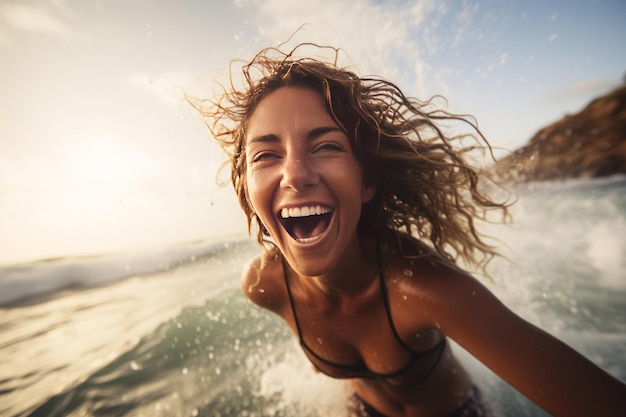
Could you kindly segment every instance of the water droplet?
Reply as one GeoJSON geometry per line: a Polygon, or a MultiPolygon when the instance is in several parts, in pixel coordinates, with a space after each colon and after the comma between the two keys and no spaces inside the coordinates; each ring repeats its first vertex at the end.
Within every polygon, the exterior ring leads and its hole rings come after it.
{"type": "Polygon", "coordinates": [[[139,370],[141,368],[139,364],[135,361],[131,361],[129,365],[132,370],[135,371],[139,370]]]}
{"type": "Polygon", "coordinates": [[[188,367],[187,369],[186,367],[182,369],[182,373],[183,375],[187,375],[189,371],[188,372],[188,367]]]}
{"type": "Polygon", "coordinates": [[[317,340],[317,341],[319,344],[323,344],[323,340],[322,339],[318,337],[317,340]]]}
{"type": "Polygon", "coordinates": [[[402,296],[403,300],[407,300],[408,296],[407,298],[407,295],[404,295],[402,296]]]}
{"type": "Polygon", "coordinates": [[[219,375],[221,374],[221,370],[220,368],[216,368],[215,371],[216,374],[219,375]]]}
{"type": "Polygon", "coordinates": [[[405,269],[404,271],[404,275],[407,276],[413,276],[413,271],[409,269],[405,269]]]}

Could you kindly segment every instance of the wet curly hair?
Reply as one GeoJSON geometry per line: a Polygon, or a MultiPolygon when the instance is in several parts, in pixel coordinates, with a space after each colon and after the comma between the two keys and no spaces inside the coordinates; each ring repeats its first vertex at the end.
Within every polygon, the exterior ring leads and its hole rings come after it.
{"type": "Polygon", "coordinates": [[[489,211],[499,210],[504,218],[508,217],[507,202],[497,203],[479,188],[480,171],[468,162],[468,155],[478,149],[491,151],[491,147],[471,117],[452,114],[436,107],[433,99],[423,101],[407,96],[393,83],[377,77],[360,77],[351,71],[337,65],[339,49],[302,43],[288,53],[276,48],[263,49],[250,61],[242,65],[243,87],[235,87],[232,68],[228,85],[217,99],[189,99],[190,103],[200,112],[212,134],[229,156],[232,183],[248,222],[248,231],[252,233],[253,224],[257,225],[257,240],[262,246],[266,241],[266,231],[248,200],[246,189],[246,134],[247,124],[257,105],[269,94],[282,87],[304,88],[318,92],[323,98],[329,114],[349,138],[354,153],[361,166],[365,183],[376,186],[375,197],[364,205],[359,223],[359,232],[384,242],[394,239],[399,243],[417,239],[446,260],[456,263],[461,259],[467,264],[477,266],[484,271],[487,263],[498,254],[495,247],[485,242],[485,237],[476,229],[476,220],[487,220],[489,211]],[[327,62],[309,57],[298,57],[296,52],[305,45],[332,51],[334,59],[327,62]],[[450,123],[462,125],[466,133],[451,135],[443,134],[450,123]]]}

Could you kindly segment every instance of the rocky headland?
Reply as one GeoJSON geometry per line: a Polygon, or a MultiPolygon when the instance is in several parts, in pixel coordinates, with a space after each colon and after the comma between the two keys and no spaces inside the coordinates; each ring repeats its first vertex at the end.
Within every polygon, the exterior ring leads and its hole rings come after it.
{"type": "Polygon", "coordinates": [[[500,183],[509,184],[550,180],[555,181],[577,178],[592,178],[626,173],[626,83],[620,87],[592,101],[578,113],[566,116],[552,124],[538,131],[524,147],[518,149],[500,160],[487,170],[500,183]]]}

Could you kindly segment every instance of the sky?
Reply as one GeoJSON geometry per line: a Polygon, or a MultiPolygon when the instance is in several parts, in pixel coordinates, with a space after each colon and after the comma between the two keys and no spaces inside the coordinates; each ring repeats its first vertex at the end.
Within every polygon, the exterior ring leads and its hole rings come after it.
{"type": "MultiPolygon", "coordinates": [[[[344,51],[341,62],[361,75],[378,75],[397,83],[407,94],[424,99],[437,94],[446,96],[449,111],[474,115],[493,146],[511,151],[525,144],[539,128],[583,108],[590,100],[620,85],[625,77],[626,2],[619,0],[488,0],[484,1],[284,0],[0,0],[0,265],[29,262],[34,260],[132,250],[199,240],[228,239],[246,234],[246,225],[230,186],[218,187],[216,179],[224,157],[198,115],[183,99],[183,90],[196,97],[212,97],[219,82],[225,81],[231,59],[250,59],[259,49],[284,43],[295,31],[294,40],[336,46],[344,51]]],[[[228,169],[219,178],[228,179],[228,169]]]]}

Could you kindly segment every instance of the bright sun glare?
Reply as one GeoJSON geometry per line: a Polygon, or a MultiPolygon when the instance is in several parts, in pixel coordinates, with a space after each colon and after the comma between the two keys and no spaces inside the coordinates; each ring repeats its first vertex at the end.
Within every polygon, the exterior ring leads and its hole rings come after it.
{"type": "Polygon", "coordinates": [[[148,159],[140,155],[135,154],[117,142],[110,138],[102,135],[98,135],[86,140],[76,149],[72,160],[71,167],[74,174],[85,180],[98,183],[101,185],[120,185],[127,181],[135,179],[145,170],[148,168],[149,163],[148,159]]]}
{"type": "Polygon", "coordinates": [[[69,153],[68,170],[64,183],[64,205],[67,211],[79,214],[95,216],[117,206],[139,188],[139,183],[148,173],[151,167],[151,160],[110,137],[103,135],[94,135],[82,141],[69,153]]]}

